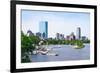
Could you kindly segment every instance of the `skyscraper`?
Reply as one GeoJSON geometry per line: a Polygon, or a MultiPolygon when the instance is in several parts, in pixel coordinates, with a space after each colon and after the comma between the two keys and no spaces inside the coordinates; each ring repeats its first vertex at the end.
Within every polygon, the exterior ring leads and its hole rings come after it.
{"type": "Polygon", "coordinates": [[[81,29],[82,28],[78,27],[76,33],[76,39],[80,40],[81,38],[81,29]]]}
{"type": "Polygon", "coordinates": [[[39,31],[42,35],[41,34],[41,38],[46,39],[48,38],[48,22],[46,21],[41,21],[39,24],[39,31]]]}

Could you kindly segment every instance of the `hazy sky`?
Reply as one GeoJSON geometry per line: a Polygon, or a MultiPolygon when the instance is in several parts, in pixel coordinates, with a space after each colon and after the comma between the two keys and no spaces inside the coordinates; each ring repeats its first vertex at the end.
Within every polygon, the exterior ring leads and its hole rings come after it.
{"type": "Polygon", "coordinates": [[[39,32],[39,22],[42,21],[48,21],[48,37],[55,37],[56,35],[56,33],[61,33],[65,35],[65,36],[71,34],[71,32],[74,32],[75,36],[76,34],[77,27],[80,27],[81,29],[81,35],[84,36],[88,37],[89,39],[90,35],[90,15],[89,13],[85,13],[71,12],[59,12],[43,11],[38,11],[26,10],[22,10],[22,23],[21,21],[22,27],[22,31],[25,33],[27,33],[28,30],[30,30],[34,33],[39,32]]]}

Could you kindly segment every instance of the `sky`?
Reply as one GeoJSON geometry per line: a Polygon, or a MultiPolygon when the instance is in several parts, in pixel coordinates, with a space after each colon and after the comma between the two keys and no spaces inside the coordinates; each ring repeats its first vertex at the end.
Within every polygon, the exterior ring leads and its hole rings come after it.
{"type": "Polygon", "coordinates": [[[73,31],[76,36],[77,27],[80,27],[81,29],[81,36],[85,36],[89,38],[90,38],[90,14],[85,12],[86,13],[78,12],[62,12],[58,11],[60,12],[56,11],[58,12],[50,11],[44,11],[28,10],[22,10],[21,13],[21,19],[22,31],[26,34],[28,30],[30,30],[34,33],[39,32],[39,22],[44,21],[48,21],[48,37],[53,37],[53,39],[56,35],[56,33],[60,33],[66,35],[64,36],[70,35],[73,31]]]}

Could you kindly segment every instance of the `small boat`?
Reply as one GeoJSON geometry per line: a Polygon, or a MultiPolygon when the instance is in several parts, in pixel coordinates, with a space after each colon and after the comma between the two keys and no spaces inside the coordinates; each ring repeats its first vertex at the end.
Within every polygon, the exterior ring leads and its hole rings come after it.
{"type": "Polygon", "coordinates": [[[48,52],[49,51],[41,51],[41,54],[46,55],[48,52]]]}
{"type": "Polygon", "coordinates": [[[58,56],[58,54],[54,53],[47,53],[46,55],[54,56],[58,56]]]}

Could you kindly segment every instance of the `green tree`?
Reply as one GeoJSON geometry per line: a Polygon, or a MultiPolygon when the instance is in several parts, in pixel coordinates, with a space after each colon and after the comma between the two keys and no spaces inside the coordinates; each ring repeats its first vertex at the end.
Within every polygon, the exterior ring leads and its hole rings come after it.
{"type": "Polygon", "coordinates": [[[29,38],[31,37],[29,37],[22,32],[21,33],[21,61],[24,62],[30,62],[29,56],[29,52],[32,52],[33,49],[35,49],[35,46],[32,45],[33,43],[31,39],[29,38]]]}

